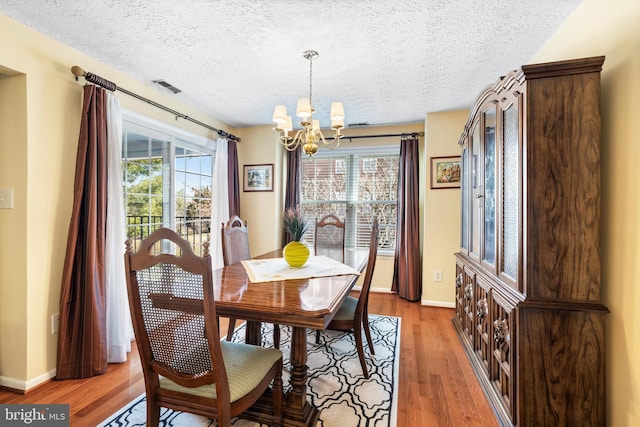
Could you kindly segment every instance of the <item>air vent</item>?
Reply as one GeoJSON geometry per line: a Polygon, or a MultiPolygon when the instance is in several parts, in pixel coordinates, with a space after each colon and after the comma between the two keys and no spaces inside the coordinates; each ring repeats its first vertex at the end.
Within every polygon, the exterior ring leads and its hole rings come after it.
{"type": "Polygon", "coordinates": [[[175,94],[182,92],[182,91],[169,83],[163,80],[153,80],[153,83],[159,84],[161,86],[169,90],[175,94]]]}
{"type": "Polygon", "coordinates": [[[361,127],[367,127],[370,125],[369,122],[362,122],[358,123],[351,123],[347,126],[350,128],[361,127]]]}

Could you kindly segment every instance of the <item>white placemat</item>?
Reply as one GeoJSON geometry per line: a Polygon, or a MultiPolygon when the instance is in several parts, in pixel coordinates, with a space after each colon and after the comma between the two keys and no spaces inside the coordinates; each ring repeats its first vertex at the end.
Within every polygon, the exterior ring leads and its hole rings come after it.
{"type": "Polygon", "coordinates": [[[245,260],[241,261],[248,275],[251,282],[264,282],[321,277],[343,275],[360,275],[359,271],[351,267],[324,255],[318,256],[310,256],[304,267],[298,268],[290,267],[283,258],[259,259],[245,260]]]}

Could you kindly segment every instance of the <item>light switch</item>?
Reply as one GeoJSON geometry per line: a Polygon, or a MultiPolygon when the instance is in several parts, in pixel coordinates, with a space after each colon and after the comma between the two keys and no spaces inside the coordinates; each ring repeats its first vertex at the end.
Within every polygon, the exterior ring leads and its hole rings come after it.
{"type": "Polygon", "coordinates": [[[13,189],[0,189],[0,209],[13,209],[13,189]]]}

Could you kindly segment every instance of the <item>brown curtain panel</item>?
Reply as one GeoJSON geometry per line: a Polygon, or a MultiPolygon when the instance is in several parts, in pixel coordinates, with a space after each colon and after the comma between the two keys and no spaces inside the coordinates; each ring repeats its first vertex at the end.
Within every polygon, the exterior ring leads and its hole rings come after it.
{"type": "Polygon", "coordinates": [[[422,291],[422,280],[420,254],[419,223],[419,169],[418,138],[403,138],[401,142],[398,188],[398,196],[396,236],[396,245],[394,263],[394,272],[391,290],[401,298],[411,301],[420,301],[422,291]]]}
{"type": "MultiPolygon", "coordinates": [[[[286,158],[287,162],[286,182],[285,195],[284,210],[291,208],[296,209],[301,203],[301,158],[302,149],[300,145],[295,149],[287,152],[286,158]]],[[[283,228],[282,233],[282,247],[291,241],[290,235],[283,228]]]]}
{"type": "Polygon", "coordinates": [[[241,217],[240,212],[240,190],[239,177],[238,162],[237,143],[233,140],[228,140],[228,187],[229,209],[229,216],[231,217],[234,215],[241,217]]]}
{"type": "Polygon", "coordinates": [[[106,373],[107,369],[105,244],[107,195],[107,93],[104,89],[91,85],[85,85],[83,106],[77,154],[74,190],[73,209],[69,229],[61,289],[59,313],[59,331],[57,353],[57,379],[84,378],[106,373]]]}

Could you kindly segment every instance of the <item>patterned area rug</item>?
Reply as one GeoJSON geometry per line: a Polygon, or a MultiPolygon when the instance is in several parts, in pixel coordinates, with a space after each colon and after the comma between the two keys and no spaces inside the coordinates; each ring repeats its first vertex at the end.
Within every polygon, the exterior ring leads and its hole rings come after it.
{"type": "MultiPolygon", "coordinates": [[[[324,331],[321,335],[320,344],[315,344],[315,331],[310,331],[308,336],[309,398],[312,404],[321,410],[318,426],[326,427],[375,426],[395,427],[397,415],[398,366],[400,355],[400,318],[394,317],[370,315],[370,325],[376,356],[369,356],[368,347],[365,342],[365,352],[370,379],[364,379],[357,354],[353,334],[334,331],[324,331]]],[[[145,398],[143,394],[99,425],[99,427],[144,426],[146,415],[145,398]]],[[[160,426],[215,426],[216,422],[208,418],[162,408],[160,426]]],[[[284,364],[289,367],[289,354],[291,327],[281,326],[281,349],[285,357],[284,364]]],[[[272,325],[264,324],[262,330],[263,341],[268,345],[272,345],[272,325]]],[[[231,425],[246,427],[260,426],[259,424],[240,419],[234,419],[231,425]]],[[[241,341],[244,337],[244,324],[235,331],[234,340],[241,341]]],[[[289,380],[288,370],[284,368],[283,379],[286,391],[289,380]]]]}

